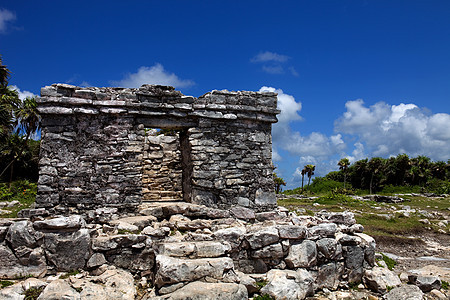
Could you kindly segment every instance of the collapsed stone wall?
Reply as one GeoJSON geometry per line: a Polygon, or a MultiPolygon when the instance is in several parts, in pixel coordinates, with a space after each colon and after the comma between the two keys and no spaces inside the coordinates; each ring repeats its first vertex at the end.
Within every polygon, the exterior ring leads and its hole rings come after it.
{"type": "MultiPolygon", "coordinates": [[[[122,210],[134,210],[149,193],[148,178],[149,167],[145,167],[145,142],[145,128],[162,128],[179,130],[182,176],[182,196],[185,201],[220,208],[227,208],[238,205],[263,211],[274,208],[276,203],[273,187],[271,152],[271,124],[277,121],[277,102],[275,93],[212,91],[198,98],[185,96],[171,87],[144,85],[138,89],[110,88],[84,88],[61,84],[42,88],[38,108],[43,120],[40,174],[36,204],[56,212],[80,212],[102,207],[116,207],[122,210]]],[[[173,191],[180,191],[177,184],[173,191]]]]}
{"type": "Polygon", "coordinates": [[[78,215],[44,218],[49,213],[44,209],[34,210],[35,215],[30,219],[0,221],[0,277],[5,279],[28,275],[45,276],[76,270],[86,270],[95,275],[101,274],[114,266],[131,272],[136,279],[147,277],[153,292],[147,299],[161,295],[176,293],[192,282],[212,282],[240,284],[245,295],[238,299],[245,299],[254,292],[259,292],[256,281],[268,283],[260,292],[269,294],[278,299],[302,299],[322,288],[334,290],[341,284],[360,282],[366,270],[375,266],[375,240],[362,233],[363,226],[356,224],[353,213],[319,213],[315,216],[298,216],[282,208],[274,211],[256,213],[250,209],[239,207],[223,210],[187,203],[172,203],[147,205],[139,211],[141,215],[119,216],[117,208],[99,208],[83,217],[78,215]]]}

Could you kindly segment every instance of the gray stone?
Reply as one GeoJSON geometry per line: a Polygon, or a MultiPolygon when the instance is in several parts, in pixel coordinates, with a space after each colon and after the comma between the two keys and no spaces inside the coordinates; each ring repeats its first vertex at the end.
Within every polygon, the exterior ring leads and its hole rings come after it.
{"type": "Polygon", "coordinates": [[[261,258],[261,259],[265,258],[269,258],[273,259],[282,258],[284,257],[284,254],[282,246],[280,243],[276,243],[278,244],[273,244],[269,245],[257,250],[253,251],[251,251],[250,256],[253,258],[261,258]]]}
{"type": "Polygon", "coordinates": [[[393,289],[383,297],[387,300],[422,300],[424,295],[422,291],[416,286],[412,285],[403,285],[393,289]]]}
{"type": "Polygon", "coordinates": [[[47,267],[45,263],[45,259],[43,256],[42,250],[38,248],[32,251],[29,255],[28,262],[29,264],[25,266],[21,264],[19,260],[9,248],[3,245],[0,245],[0,278],[7,279],[13,279],[18,277],[29,276],[29,275],[38,277],[43,275],[47,272],[47,267]]]}
{"type": "Polygon", "coordinates": [[[277,228],[279,233],[279,237],[283,239],[302,239],[306,237],[307,231],[306,227],[302,226],[290,225],[278,225],[277,228]]]}
{"type": "Polygon", "coordinates": [[[396,287],[402,284],[398,276],[394,273],[388,269],[379,267],[375,267],[371,270],[366,270],[363,279],[364,284],[373,291],[379,293],[383,294],[387,292],[388,287],[396,287]]]}
{"type": "Polygon", "coordinates": [[[231,214],[235,217],[239,219],[248,220],[254,220],[256,216],[255,217],[255,212],[251,209],[244,207],[239,206],[231,209],[230,210],[231,214]]]}
{"type": "Polygon", "coordinates": [[[279,241],[279,236],[278,231],[276,227],[271,226],[269,227],[265,227],[259,228],[256,230],[252,232],[250,232],[245,235],[245,239],[247,240],[249,244],[251,249],[257,249],[262,247],[268,245],[275,243],[279,241]]]}
{"type": "Polygon", "coordinates": [[[80,294],[65,281],[58,279],[53,281],[49,284],[46,287],[39,296],[36,300],[62,300],[60,299],[69,300],[81,300],[80,294]]]}
{"type": "Polygon", "coordinates": [[[243,239],[246,232],[246,228],[244,227],[231,227],[229,228],[221,229],[214,232],[214,237],[219,240],[223,240],[229,242],[233,249],[238,248],[241,243],[243,239]]]}
{"type": "Polygon", "coordinates": [[[94,253],[89,259],[86,265],[89,268],[94,268],[104,264],[107,262],[103,254],[101,253],[94,253]]]}
{"type": "Polygon", "coordinates": [[[408,274],[408,279],[409,283],[415,284],[417,286],[424,292],[429,292],[434,289],[440,289],[441,287],[441,281],[439,277],[435,276],[421,276],[423,275],[410,274],[409,276],[408,274]]]}
{"type": "Polygon", "coordinates": [[[77,215],[72,215],[67,217],[60,216],[62,217],[56,217],[39,221],[35,221],[32,226],[37,230],[60,231],[75,231],[85,226],[86,224],[84,220],[81,216],[77,215]]]}
{"type": "Polygon", "coordinates": [[[62,233],[58,234],[54,233],[46,233],[44,238],[45,252],[49,262],[56,266],[58,271],[70,271],[84,268],[89,257],[90,245],[90,235],[88,229],[81,229],[72,233],[62,233]]]}
{"type": "Polygon", "coordinates": [[[290,247],[288,255],[285,260],[287,265],[291,268],[305,268],[313,266],[316,264],[317,254],[316,242],[309,240],[305,240],[299,244],[295,244],[290,247]]]}
{"type": "Polygon", "coordinates": [[[364,270],[363,268],[364,256],[364,252],[362,248],[358,246],[343,246],[343,255],[345,259],[345,267],[349,269],[349,274],[348,282],[357,282],[361,281],[364,270]]]}
{"type": "Polygon", "coordinates": [[[37,246],[36,232],[34,230],[32,225],[30,221],[19,221],[10,225],[7,233],[6,238],[13,248],[14,249],[23,246],[30,248],[33,248],[37,246]]]}
{"type": "Polygon", "coordinates": [[[338,257],[342,254],[342,248],[340,244],[338,244],[336,240],[332,238],[324,238],[316,241],[317,248],[318,252],[322,255],[327,259],[332,259],[338,257]]]}
{"type": "Polygon", "coordinates": [[[174,258],[162,255],[158,255],[156,258],[157,270],[155,277],[155,285],[159,287],[169,284],[194,281],[206,277],[210,277],[216,279],[221,280],[227,272],[232,271],[234,266],[232,259],[227,257],[219,258],[210,258],[192,259],[190,260],[174,258]]]}
{"type": "Polygon", "coordinates": [[[272,269],[267,274],[267,285],[262,288],[260,292],[264,295],[269,295],[275,299],[282,299],[291,300],[304,299],[308,296],[312,296],[313,292],[313,286],[314,280],[310,274],[305,269],[298,269],[297,271],[272,269]]]}
{"type": "Polygon", "coordinates": [[[337,225],[333,223],[322,223],[324,224],[319,224],[319,225],[308,228],[309,237],[334,237],[336,233],[337,229],[337,225]]]}
{"type": "Polygon", "coordinates": [[[80,296],[82,300],[95,300],[99,299],[124,300],[134,300],[137,295],[136,289],[134,285],[134,278],[130,273],[120,269],[112,267],[110,267],[102,275],[84,278],[77,280],[72,280],[72,286],[81,289],[80,296]]]}
{"type": "Polygon", "coordinates": [[[339,269],[336,265],[337,264],[333,262],[331,263],[325,264],[320,266],[318,270],[317,277],[315,280],[316,286],[321,289],[326,288],[333,290],[336,290],[338,286],[341,273],[339,269]]]}
{"type": "Polygon", "coordinates": [[[248,299],[248,294],[246,289],[244,285],[240,284],[232,283],[209,283],[196,281],[190,283],[186,285],[174,292],[170,294],[162,296],[157,297],[153,297],[150,299],[167,300],[183,300],[187,299],[194,300],[208,300],[212,299],[223,300],[239,300],[248,299]]]}

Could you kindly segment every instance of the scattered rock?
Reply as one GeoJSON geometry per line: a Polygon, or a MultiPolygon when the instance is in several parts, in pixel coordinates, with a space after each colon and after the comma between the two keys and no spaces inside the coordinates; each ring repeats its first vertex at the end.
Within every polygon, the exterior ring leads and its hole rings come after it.
{"type": "Polygon", "coordinates": [[[387,300],[422,300],[424,295],[422,291],[416,286],[412,285],[402,285],[393,289],[383,297],[387,300]]]}
{"type": "Polygon", "coordinates": [[[388,269],[379,267],[375,267],[371,270],[366,270],[363,279],[364,284],[373,291],[379,293],[383,294],[387,292],[389,288],[400,286],[401,282],[398,276],[394,273],[388,269]]]}

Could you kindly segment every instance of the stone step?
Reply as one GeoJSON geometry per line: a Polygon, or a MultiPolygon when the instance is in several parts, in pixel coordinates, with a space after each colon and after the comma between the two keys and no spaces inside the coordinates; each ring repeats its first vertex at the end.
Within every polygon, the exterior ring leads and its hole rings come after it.
{"type": "Polygon", "coordinates": [[[158,246],[158,250],[159,254],[172,257],[204,258],[214,258],[222,256],[228,253],[231,249],[230,243],[223,241],[189,241],[187,242],[168,242],[162,243],[158,246]]]}
{"type": "Polygon", "coordinates": [[[190,282],[205,278],[209,278],[221,281],[225,281],[230,282],[238,279],[234,271],[234,264],[232,259],[228,257],[210,258],[186,259],[175,258],[163,255],[157,255],[156,259],[157,269],[155,276],[155,285],[159,288],[163,287],[163,286],[176,284],[182,282],[190,282]],[[233,276],[237,278],[229,278],[233,276]]]}

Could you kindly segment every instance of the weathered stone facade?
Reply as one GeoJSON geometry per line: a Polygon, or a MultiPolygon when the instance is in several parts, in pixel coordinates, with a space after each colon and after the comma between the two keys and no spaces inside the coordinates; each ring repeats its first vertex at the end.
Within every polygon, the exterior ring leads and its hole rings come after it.
{"type": "Polygon", "coordinates": [[[138,89],[112,88],[84,88],[63,84],[56,84],[42,88],[38,108],[43,120],[39,184],[36,205],[58,212],[84,211],[102,207],[116,207],[122,210],[134,210],[143,200],[159,200],[182,197],[184,201],[219,208],[242,206],[262,211],[274,208],[276,203],[273,187],[271,152],[271,124],[277,121],[277,99],[275,93],[212,91],[198,98],[183,95],[172,87],[144,85],[138,89]],[[173,153],[167,156],[163,145],[156,145],[158,137],[148,137],[145,130],[150,128],[175,129],[179,133],[176,140],[172,141],[173,153]],[[160,174],[157,181],[153,171],[160,174]],[[181,188],[179,183],[180,166],[181,170],[181,188]],[[168,178],[162,179],[161,174],[167,174],[168,178]],[[160,193],[166,188],[169,194],[160,193]]]}

